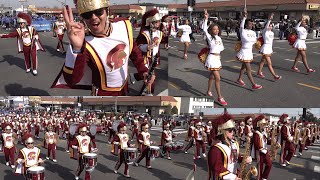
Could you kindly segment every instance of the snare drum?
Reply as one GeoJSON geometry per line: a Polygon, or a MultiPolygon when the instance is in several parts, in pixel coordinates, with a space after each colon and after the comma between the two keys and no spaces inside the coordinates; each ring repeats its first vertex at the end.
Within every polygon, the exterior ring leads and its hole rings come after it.
{"type": "Polygon", "coordinates": [[[150,152],[151,150],[150,154],[151,152],[151,158],[154,159],[160,156],[160,148],[157,146],[150,146],[150,152]]]}
{"type": "Polygon", "coordinates": [[[137,157],[137,153],[138,149],[136,148],[126,148],[124,151],[125,157],[128,164],[132,164],[135,160],[137,157]]]}
{"type": "Polygon", "coordinates": [[[174,142],[174,146],[173,144],[174,150],[179,150],[183,149],[184,145],[184,143],[178,142],[174,142]]]}
{"type": "Polygon", "coordinates": [[[41,166],[36,166],[28,168],[26,175],[27,180],[43,180],[45,179],[45,175],[44,174],[45,168],[41,166]]]}
{"type": "Polygon", "coordinates": [[[120,150],[119,145],[120,144],[114,144],[112,145],[111,154],[112,154],[116,156],[118,156],[120,150]]]}
{"type": "Polygon", "coordinates": [[[97,165],[97,154],[93,153],[87,153],[83,155],[83,162],[85,166],[87,172],[88,171],[92,171],[97,165]]]}

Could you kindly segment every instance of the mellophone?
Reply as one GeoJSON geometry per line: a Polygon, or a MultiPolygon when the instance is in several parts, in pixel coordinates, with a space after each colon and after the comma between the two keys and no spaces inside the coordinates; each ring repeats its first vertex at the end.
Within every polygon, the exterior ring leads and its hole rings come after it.
{"type": "Polygon", "coordinates": [[[28,168],[28,169],[26,173],[26,179],[29,180],[44,180],[45,178],[45,173],[44,175],[45,168],[41,166],[36,166],[32,167],[28,168]]]}

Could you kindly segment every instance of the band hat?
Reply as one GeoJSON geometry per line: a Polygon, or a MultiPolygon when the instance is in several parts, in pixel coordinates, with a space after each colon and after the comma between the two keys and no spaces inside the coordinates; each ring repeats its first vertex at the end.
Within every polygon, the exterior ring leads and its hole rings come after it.
{"type": "Polygon", "coordinates": [[[110,4],[109,0],[74,0],[74,3],[80,15],[87,12],[93,11],[98,9],[105,8],[110,6],[110,4]]]}

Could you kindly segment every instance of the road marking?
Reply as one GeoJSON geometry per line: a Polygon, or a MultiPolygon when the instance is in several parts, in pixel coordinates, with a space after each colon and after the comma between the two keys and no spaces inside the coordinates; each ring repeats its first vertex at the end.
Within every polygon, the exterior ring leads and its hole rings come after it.
{"type": "Polygon", "coordinates": [[[165,91],[160,92],[157,96],[168,96],[168,89],[163,90],[165,91]]]}
{"type": "Polygon", "coordinates": [[[277,47],[273,47],[276,49],[286,49],[288,48],[277,47]]]}
{"type": "Polygon", "coordinates": [[[201,43],[195,43],[202,46],[207,46],[205,44],[201,43]]]}
{"type": "Polygon", "coordinates": [[[298,167],[302,167],[303,169],[304,166],[299,164],[291,163],[290,161],[290,165],[297,166],[298,167]]]}
{"type": "Polygon", "coordinates": [[[320,173],[320,166],[314,166],[314,172],[319,173],[320,173]]]}
{"type": "Polygon", "coordinates": [[[168,84],[178,90],[182,89],[181,88],[175,84],[171,82],[168,83],[168,84]]]}
{"type": "Polygon", "coordinates": [[[233,60],[235,59],[226,61],[224,62],[234,62],[238,60],[233,60]]]}
{"type": "Polygon", "coordinates": [[[320,42],[318,41],[313,41],[309,42],[306,42],[306,44],[315,44],[320,42]]]}
{"type": "MultiPolygon", "coordinates": [[[[241,69],[241,67],[239,66],[233,66],[234,68],[241,69]]],[[[251,70],[252,72],[256,72],[257,71],[251,70]]]]}
{"type": "MultiPolygon", "coordinates": [[[[311,88],[318,90],[320,90],[320,87],[318,87],[306,84],[300,83],[296,83],[299,85],[311,88]]],[[[320,149],[320,147],[314,147],[314,148],[318,149],[316,148],[320,149]]],[[[311,145],[310,147],[312,147],[311,145]]]]}
{"type": "MultiPolygon", "coordinates": [[[[289,59],[285,59],[283,60],[294,62],[296,60],[289,59]]],[[[298,61],[298,63],[303,63],[300,61],[298,61]]]]}
{"type": "Polygon", "coordinates": [[[315,54],[320,54],[319,52],[312,52],[315,54]]]}
{"type": "Polygon", "coordinates": [[[316,156],[312,155],[311,158],[313,160],[320,160],[320,156],[316,156]]]}

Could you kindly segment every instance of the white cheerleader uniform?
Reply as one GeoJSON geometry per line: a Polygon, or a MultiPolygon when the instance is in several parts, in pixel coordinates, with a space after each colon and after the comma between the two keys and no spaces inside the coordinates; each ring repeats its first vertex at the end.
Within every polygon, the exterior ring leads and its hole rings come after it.
{"type": "Polygon", "coordinates": [[[293,45],[293,47],[299,50],[305,50],[307,49],[306,44],[306,42],[305,42],[307,38],[308,33],[306,29],[304,27],[300,27],[301,23],[301,20],[296,26],[295,28],[297,32],[298,38],[293,45]]]}
{"type": "Polygon", "coordinates": [[[193,33],[192,32],[192,30],[190,26],[188,25],[180,25],[178,24],[177,28],[180,30],[184,31],[183,32],[182,36],[180,38],[180,42],[190,42],[188,43],[192,42],[190,40],[189,34],[193,33]]]}
{"type": "Polygon", "coordinates": [[[217,35],[216,34],[215,38],[210,35],[207,30],[207,20],[205,20],[202,26],[202,28],[205,34],[207,41],[209,45],[210,51],[206,59],[205,67],[209,70],[220,70],[222,67],[221,62],[220,58],[221,59],[220,53],[224,50],[224,45],[223,47],[222,39],[217,35]]]}
{"type": "Polygon", "coordinates": [[[261,48],[260,51],[261,54],[267,56],[271,56],[271,55],[273,52],[273,47],[272,49],[274,37],[274,33],[271,29],[269,32],[268,28],[271,22],[271,20],[268,20],[268,21],[263,31],[263,34],[262,34],[264,41],[264,43],[261,48]]]}
{"type": "Polygon", "coordinates": [[[253,46],[256,42],[257,39],[256,34],[253,30],[249,30],[244,28],[245,24],[246,18],[244,17],[241,23],[240,27],[240,31],[242,46],[240,50],[237,54],[236,56],[239,61],[244,62],[252,62],[253,58],[253,54],[252,52],[253,46]]]}

